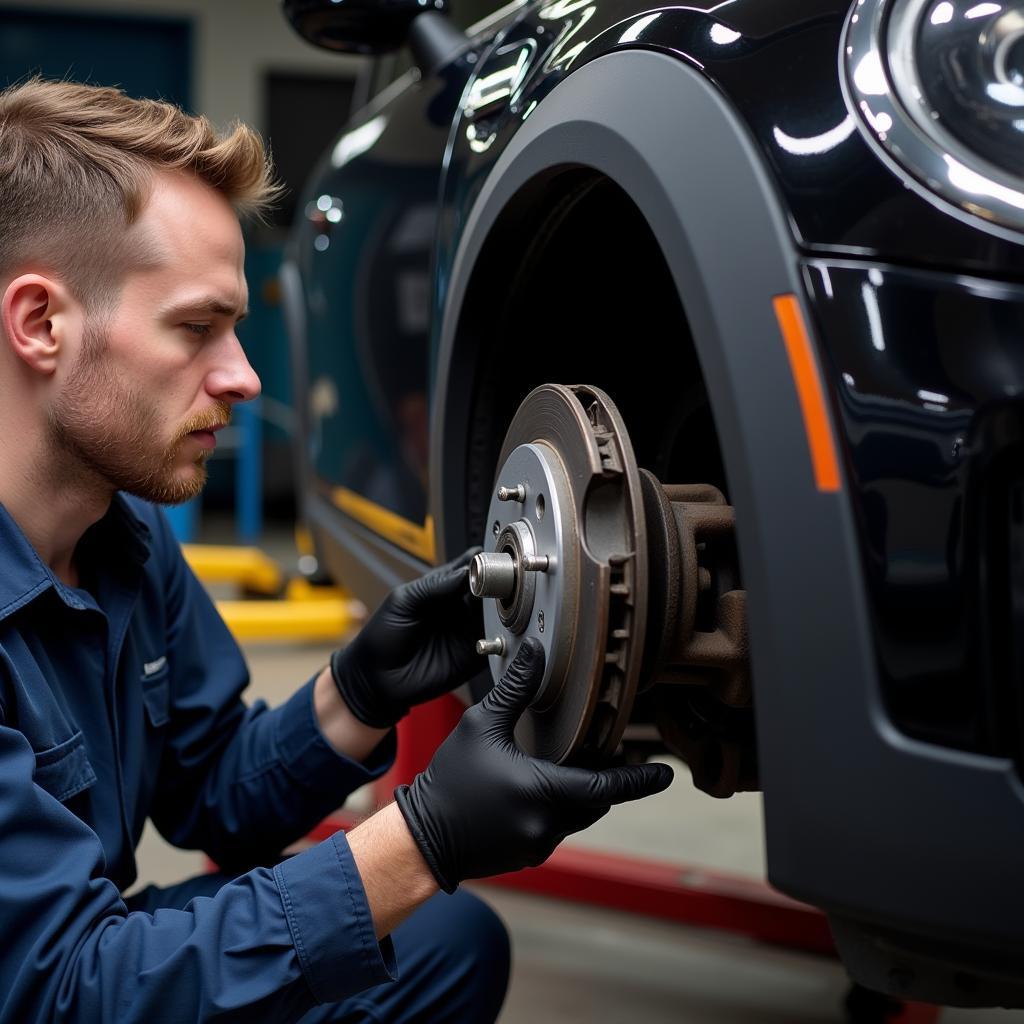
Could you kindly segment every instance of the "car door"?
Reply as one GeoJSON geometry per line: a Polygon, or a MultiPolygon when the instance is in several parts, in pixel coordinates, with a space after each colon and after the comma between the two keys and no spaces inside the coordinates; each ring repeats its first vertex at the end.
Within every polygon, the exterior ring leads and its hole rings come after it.
{"type": "MultiPolygon", "coordinates": [[[[468,48],[435,74],[424,76],[402,55],[378,61],[376,72],[391,79],[347,125],[322,159],[302,197],[288,252],[303,292],[292,301],[302,307],[301,358],[296,361],[295,393],[304,447],[301,455],[305,511],[314,521],[340,514],[384,536],[406,554],[429,563],[434,559],[433,527],[428,515],[428,427],[432,268],[438,221],[440,183],[450,129],[477,56],[521,3],[516,1],[471,28],[468,48]]],[[[337,576],[343,567],[330,565],[337,576]]]]}

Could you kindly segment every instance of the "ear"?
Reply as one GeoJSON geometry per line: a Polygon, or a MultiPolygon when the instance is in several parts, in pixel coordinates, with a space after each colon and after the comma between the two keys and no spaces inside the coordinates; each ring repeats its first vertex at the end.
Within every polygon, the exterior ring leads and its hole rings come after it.
{"type": "Polygon", "coordinates": [[[31,368],[37,372],[49,376],[55,372],[62,352],[74,347],[75,337],[80,330],[81,318],[77,303],[64,285],[55,279],[38,274],[23,274],[12,280],[4,291],[0,308],[0,319],[6,339],[12,351],[31,368]]]}

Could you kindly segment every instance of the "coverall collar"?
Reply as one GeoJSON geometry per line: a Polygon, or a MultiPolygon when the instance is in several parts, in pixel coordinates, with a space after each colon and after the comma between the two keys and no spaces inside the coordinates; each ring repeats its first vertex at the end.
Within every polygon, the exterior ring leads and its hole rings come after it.
{"type": "MultiPolygon", "coordinates": [[[[84,606],[75,591],[57,578],[39,556],[7,509],[0,502],[0,622],[51,587],[72,609],[84,606]]],[[[125,560],[136,565],[143,565],[150,556],[150,530],[129,507],[122,494],[117,492],[103,517],[85,532],[79,542],[78,552],[94,549],[103,557],[113,561],[125,560]]]]}

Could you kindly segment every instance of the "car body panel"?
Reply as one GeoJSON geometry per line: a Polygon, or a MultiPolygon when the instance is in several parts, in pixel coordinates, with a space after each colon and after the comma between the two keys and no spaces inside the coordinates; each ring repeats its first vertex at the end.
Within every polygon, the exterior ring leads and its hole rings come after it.
{"type": "Polygon", "coordinates": [[[303,196],[305,215],[294,249],[305,291],[309,397],[313,448],[308,452],[316,478],[330,495],[338,490],[357,493],[409,521],[422,523],[425,516],[425,463],[417,439],[425,431],[430,257],[436,226],[436,194],[447,133],[445,118],[431,119],[428,110],[441,92],[435,82],[410,81],[401,92],[401,103],[385,97],[338,139],[316,178],[316,193],[303,196]],[[402,159],[406,152],[420,154],[422,159],[402,159]]]}
{"type": "Polygon", "coordinates": [[[1014,582],[1010,539],[1013,497],[1021,475],[1022,433],[1019,397],[1024,390],[1024,287],[1014,284],[898,267],[814,260],[804,266],[827,353],[851,477],[851,498],[858,524],[887,713],[909,734],[975,752],[1019,758],[1023,750],[1018,698],[1010,681],[1020,681],[1013,635],[1021,623],[1011,623],[1014,582]]]}
{"type": "MultiPolygon", "coordinates": [[[[846,2],[801,0],[767,4],[754,0],[666,8],[649,6],[632,0],[555,0],[526,7],[480,60],[473,80],[485,79],[508,62],[508,51],[535,44],[529,63],[505,105],[478,119],[463,114],[445,177],[445,204],[452,214],[446,222],[455,231],[479,184],[525,119],[559,81],[606,52],[640,47],[669,54],[695,67],[721,90],[747,127],[784,199],[790,225],[798,245],[809,251],[855,255],[1013,275],[1024,273],[1024,246],[988,235],[956,220],[909,189],[879,161],[857,131],[843,99],[838,64],[840,37],[849,6],[846,2]]],[[[452,243],[441,233],[441,259],[452,243]]],[[[437,308],[443,308],[444,294],[438,296],[437,308]]]]}

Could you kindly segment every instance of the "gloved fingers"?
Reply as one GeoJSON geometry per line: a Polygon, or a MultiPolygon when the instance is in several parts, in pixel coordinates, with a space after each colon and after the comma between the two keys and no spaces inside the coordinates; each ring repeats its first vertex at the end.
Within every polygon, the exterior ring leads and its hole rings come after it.
{"type": "Polygon", "coordinates": [[[481,703],[481,708],[511,729],[536,693],[544,674],[545,656],[543,646],[534,637],[526,637],[509,667],[481,703]]]}
{"type": "Polygon", "coordinates": [[[482,602],[467,591],[462,598],[462,606],[457,614],[461,616],[459,624],[464,632],[468,631],[473,633],[475,639],[483,636],[484,623],[482,602]]]}
{"type": "Polygon", "coordinates": [[[476,545],[469,548],[461,554],[440,568],[450,568],[454,569],[469,565],[473,558],[483,550],[481,546],[476,545]]]}
{"type": "Polygon", "coordinates": [[[460,580],[465,576],[468,582],[468,568],[473,558],[483,550],[480,546],[474,546],[469,548],[457,557],[433,569],[421,578],[425,581],[429,581],[432,587],[446,584],[453,577],[460,580]]]}
{"type": "Polygon", "coordinates": [[[474,556],[482,550],[478,545],[462,553],[459,557],[432,570],[409,585],[408,589],[403,595],[405,607],[410,611],[414,611],[434,599],[469,593],[469,564],[474,556]]]}
{"type": "Polygon", "coordinates": [[[654,763],[641,765],[621,766],[590,773],[590,778],[587,784],[587,801],[596,806],[615,805],[646,797],[665,790],[673,780],[673,770],[666,764],[654,763]]]}
{"type": "Polygon", "coordinates": [[[564,813],[559,817],[562,827],[557,837],[556,845],[560,845],[563,840],[569,836],[587,829],[607,814],[611,809],[610,805],[598,806],[577,807],[574,811],[564,813]]]}

